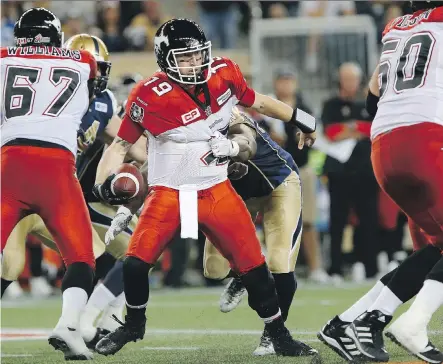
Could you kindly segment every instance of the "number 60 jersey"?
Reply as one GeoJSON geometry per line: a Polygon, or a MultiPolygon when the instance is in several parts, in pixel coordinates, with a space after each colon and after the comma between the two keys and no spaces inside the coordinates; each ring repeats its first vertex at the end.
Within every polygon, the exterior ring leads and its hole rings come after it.
{"type": "Polygon", "coordinates": [[[43,141],[63,146],[76,155],[77,143],[77,131],[89,104],[88,80],[96,78],[97,68],[96,62],[91,54],[85,51],[80,51],[47,46],[28,46],[26,47],[15,47],[1,48],[1,84],[2,106],[1,142],[2,146],[12,140],[19,138],[43,141]]]}
{"type": "Polygon", "coordinates": [[[425,122],[431,122],[443,125],[443,6],[424,11],[420,11],[394,19],[386,27],[382,38],[383,47],[379,65],[379,79],[380,97],[377,114],[372,124],[371,135],[372,140],[378,135],[395,128],[425,122]]]}

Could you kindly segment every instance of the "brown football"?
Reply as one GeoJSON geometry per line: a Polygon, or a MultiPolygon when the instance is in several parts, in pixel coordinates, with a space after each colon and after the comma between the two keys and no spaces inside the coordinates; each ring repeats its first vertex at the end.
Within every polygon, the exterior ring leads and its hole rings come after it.
{"type": "Polygon", "coordinates": [[[111,183],[111,189],[112,193],[116,196],[121,197],[133,198],[139,195],[143,191],[144,187],[144,180],[142,175],[138,168],[133,165],[128,163],[123,163],[118,169],[114,178],[111,183]]]}

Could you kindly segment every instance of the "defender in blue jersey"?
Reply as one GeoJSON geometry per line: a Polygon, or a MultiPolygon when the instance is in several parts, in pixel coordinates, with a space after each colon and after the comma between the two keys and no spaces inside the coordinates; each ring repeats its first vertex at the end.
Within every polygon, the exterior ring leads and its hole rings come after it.
{"type": "MultiPolygon", "coordinates": [[[[301,185],[298,169],[291,155],[274,142],[263,128],[245,114],[234,114],[233,121],[230,126],[229,134],[252,135],[256,143],[256,152],[249,160],[242,160],[248,167],[245,175],[239,179],[231,179],[232,184],[237,192],[244,200],[253,219],[260,213],[263,215],[264,236],[267,252],[267,264],[274,278],[283,319],[286,320],[297,285],[294,273],[295,266],[300,246],[302,227],[302,204],[301,185]]],[[[204,273],[206,277],[214,279],[223,279],[227,277],[230,271],[229,263],[207,239],[205,246],[204,263],[204,273]]],[[[246,292],[240,278],[234,277],[228,284],[220,299],[220,308],[222,312],[229,312],[237,306],[246,292]]],[[[264,332],[259,345],[253,355],[262,355],[275,354],[273,346],[266,332],[264,332]]]]}

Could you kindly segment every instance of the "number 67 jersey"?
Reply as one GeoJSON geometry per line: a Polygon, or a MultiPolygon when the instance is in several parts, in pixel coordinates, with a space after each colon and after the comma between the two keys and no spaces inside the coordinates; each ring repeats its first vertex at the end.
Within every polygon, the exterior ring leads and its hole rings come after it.
{"type": "Polygon", "coordinates": [[[48,46],[28,46],[26,47],[15,47],[1,48],[1,93],[2,97],[1,142],[2,146],[15,139],[29,139],[52,143],[63,146],[76,155],[77,143],[77,133],[81,120],[89,105],[89,96],[88,81],[96,77],[97,67],[96,62],[92,55],[85,51],[80,51],[48,46]]]}
{"type": "Polygon", "coordinates": [[[380,97],[377,114],[372,124],[371,133],[371,140],[378,135],[398,127],[407,126],[424,122],[431,122],[443,125],[443,6],[424,11],[420,11],[394,19],[385,28],[382,40],[383,46],[379,64],[379,81],[380,97]]]}

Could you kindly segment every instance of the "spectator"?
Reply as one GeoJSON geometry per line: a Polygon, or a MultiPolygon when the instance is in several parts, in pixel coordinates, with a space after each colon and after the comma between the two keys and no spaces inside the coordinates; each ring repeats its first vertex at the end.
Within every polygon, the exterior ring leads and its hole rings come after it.
{"type": "MultiPolygon", "coordinates": [[[[354,1],[325,1],[317,0],[315,1],[301,1],[299,8],[299,16],[318,17],[331,17],[349,15],[355,15],[355,8],[354,1]]],[[[318,34],[311,34],[308,41],[305,65],[306,72],[315,73],[319,67],[318,51],[320,39],[318,34]]]]}
{"type": "Polygon", "coordinates": [[[93,1],[88,1],[84,0],[80,1],[75,1],[75,8],[70,1],[63,1],[57,0],[55,1],[51,1],[49,8],[53,13],[57,15],[62,22],[66,20],[74,8],[77,13],[82,19],[85,24],[89,27],[95,25],[97,18],[97,2],[93,1]]]}
{"type": "MultiPolygon", "coordinates": [[[[303,230],[302,241],[304,254],[309,270],[309,278],[314,281],[321,283],[326,283],[329,277],[322,267],[318,234],[315,227],[317,202],[316,197],[317,178],[315,172],[308,164],[308,157],[309,149],[305,148],[301,150],[298,149],[298,143],[296,135],[297,128],[280,120],[272,119],[266,117],[265,121],[269,126],[270,134],[272,138],[286,149],[291,154],[299,169],[302,184],[303,208],[303,230]]],[[[297,86],[296,75],[290,69],[280,68],[276,73],[274,81],[274,90],[276,98],[294,108],[299,108],[311,114],[312,110],[305,103],[301,94],[297,92],[297,86]]]]}
{"type": "Polygon", "coordinates": [[[122,35],[120,25],[120,1],[104,1],[102,7],[102,11],[99,18],[99,26],[103,33],[99,37],[101,38],[108,48],[109,52],[120,52],[125,51],[128,47],[128,43],[124,36],[122,35]]]}
{"type": "Polygon", "coordinates": [[[339,69],[339,87],[338,94],[325,102],[323,108],[322,119],[326,136],[333,142],[348,140],[355,140],[355,145],[347,162],[342,163],[328,155],[324,165],[324,172],[328,178],[330,200],[331,267],[329,272],[338,281],[342,278],[343,272],[342,246],[343,234],[352,207],[356,213],[359,223],[359,234],[354,234],[354,251],[358,264],[354,267],[356,271],[365,269],[367,278],[374,277],[377,272],[376,259],[377,249],[378,213],[377,208],[378,186],[373,173],[370,158],[370,142],[369,135],[370,127],[369,116],[365,108],[365,102],[358,99],[362,77],[362,72],[359,66],[353,63],[343,63],[339,69]]]}
{"type": "Polygon", "coordinates": [[[157,30],[163,23],[171,18],[162,13],[161,6],[158,1],[144,1],[142,5],[143,11],[142,13],[135,16],[132,20],[129,27],[125,31],[126,36],[131,40],[131,43],[135,49],[142,49],[150,51],[154,50],[154,37],[157,30]]]}
{"type": "Polygon", "coordinates": [[[236,2],[230,1],[198,1],[200,22],[202,27],[205,32],[207,38],[211,40],[215,45],[222,49],[230,49],[235,48],[238,37],[238,10],[236,2]]]}
{"type": "Polygon", "coordinates": [[[277,1],[279,2],[271,1],[260,1],[260,4],[263,18],[269,18],[282,17],[280,16],[275,16],[275,9],[278,9],[278,13],[282,13],[282,9],[283,7],[283,13],[287,14],[286,16],[293,16],[297,15],[299,5],[300,1],[277,1]]]}
{"type": "Polygon", "coordinates": [[[62,32],[63,30],[65,40],[66,40],[75,35],[81,33],[87,32],[87,27],[80,13],[76,8],[72,8],[70,12],[68,13],[64,23],[62,25],[62,32]]]}
{"type": "Polygon", "coordinates": [[[1,1],[1,43],[2,47],[11,46],[15,45],[13,31],[15,22],[22,11],[16,6],[18,5],[11,1],[1,1]]]}

